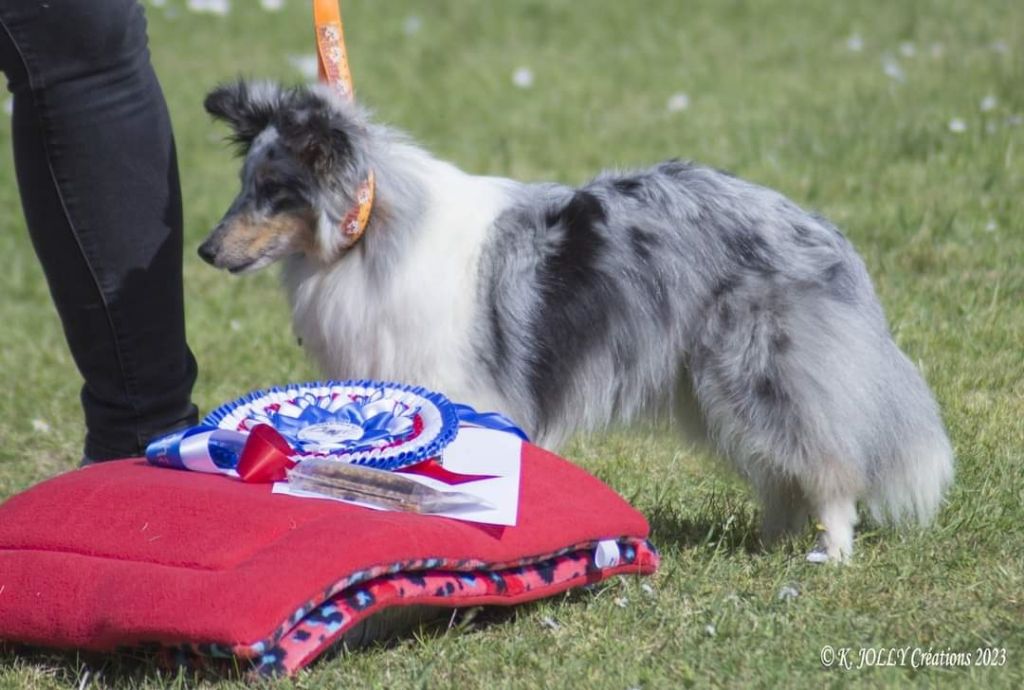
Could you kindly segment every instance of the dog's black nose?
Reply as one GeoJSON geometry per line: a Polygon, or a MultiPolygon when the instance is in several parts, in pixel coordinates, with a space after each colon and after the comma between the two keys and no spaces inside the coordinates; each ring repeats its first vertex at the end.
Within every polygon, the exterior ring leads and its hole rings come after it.
{"type": "Polygon", "coordinates": [[[198,251],[199,256],[205,261],[213,266],[216,255],[216,251],[212,247],[210,242],[205,242],[199,246],[198,251]]]}

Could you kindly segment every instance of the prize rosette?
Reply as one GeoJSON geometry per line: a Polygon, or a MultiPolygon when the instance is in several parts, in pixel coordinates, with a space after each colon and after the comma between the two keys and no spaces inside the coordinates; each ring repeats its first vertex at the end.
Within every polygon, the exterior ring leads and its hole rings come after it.
{"type": "Polygon", "coordinates": [[[208,414],[201,425],[234,432],[248,433],[258,425],[270,425],[289,443],[296,461],[309,457],[328,458],[384,470],[397,470],[437,456],[457,436],[459,416],[455,405],[443,395],[419,387],[372,381],[329,381],[289,385],[256,391],[219,407],[208,414]]]}
{"type": "Polygon", "coordinates": [[[445,472],[438,462],[443,450],[456,438],[460,428],[474,427],[509,433],[527,442],[528,436],[508,418],[498,412],[479,412],[467,405],[453,402],[441,394],[420,387],[368,380],[312,382],[258,390],[214,409],[196,426],[176,431],[151,441],[145,453],[149,463],[161,467],[232,475],[248,482],[282,481],[288,469],[307,459],[330,460],[379,470],[427,474],[451,483],[460,481],[458,476],[445,472]]]}

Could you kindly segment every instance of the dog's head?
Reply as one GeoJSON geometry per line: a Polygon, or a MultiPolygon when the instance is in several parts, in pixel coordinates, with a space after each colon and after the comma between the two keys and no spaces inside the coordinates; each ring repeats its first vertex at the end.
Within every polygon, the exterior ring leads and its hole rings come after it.
{"type": "Polygon", "coordinates": [[[361,112],[324,86],[284,88],[268,83],[239,82],[214,89],[205,99],[205,108],[211,115],[231,125],[234,139],[245,156],[241,172],[241,191],[224,216],[198,250],[201,257],[210,264],[234,273],[255,270],[291,254],[303,252],[329,262],[352,243],[339,232],[339,222],[355,202],[356,190],[369,169],[366,151],[367,129],[361,112]]]}

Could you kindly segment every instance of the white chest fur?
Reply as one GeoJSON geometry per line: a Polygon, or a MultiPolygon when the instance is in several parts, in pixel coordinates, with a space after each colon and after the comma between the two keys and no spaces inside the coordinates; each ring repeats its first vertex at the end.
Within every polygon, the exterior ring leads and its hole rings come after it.
{"type": "MultiPolygon", "coordinates": [[[[389,262],[387,272],[370,272],[370,262],[362,251],[351,251],[330,266],[320,266],[305,257],[294,257],[286,266],[284,280],[292,303],[294,329],[325,375],[336,378],[374,378],[421,385],[438,390],[457,400],[485,408],[503,407],[474,354],[472,338],[478,317],[478,263],[482,244],[495,218],[508,203],[508,180],[470,176],[443,162],[419,160],[416,167],[427,201],[425,212],[389,262]]],[[[368,232],[389,230],[371,225],[368,232]]]]}

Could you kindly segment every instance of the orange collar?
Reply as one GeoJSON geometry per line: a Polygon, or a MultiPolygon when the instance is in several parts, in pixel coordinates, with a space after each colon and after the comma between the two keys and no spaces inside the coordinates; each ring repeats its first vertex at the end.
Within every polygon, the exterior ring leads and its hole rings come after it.
{"type": "MultiPolygon", "coordinates": [[[[318,72],[321,81],[331,86],[341,95],[349,101],[354,100],[354,90],[347,58],[339,4],[338,0],[313,0],[313,10],[318,56],[318,72]]],[[[363,234],[368,224],[372,210],[375,197],[375,177],[372,169],[356,191],[356,205],[348,211],[341,222],[340,231],[350,239],[350,244],[354,244],[363,234]]]]}
{"type": "Polygon", "coordinates": [[[342,220],[341,229],[344,235],[351,238],[352,243],[356,242],[363,234],[368,224],[373,206],[375,195],[375,177],[372,169],[364,180],[358,187],[356,196],[358,201],[355,206],[351,208],[342,220]]]}

